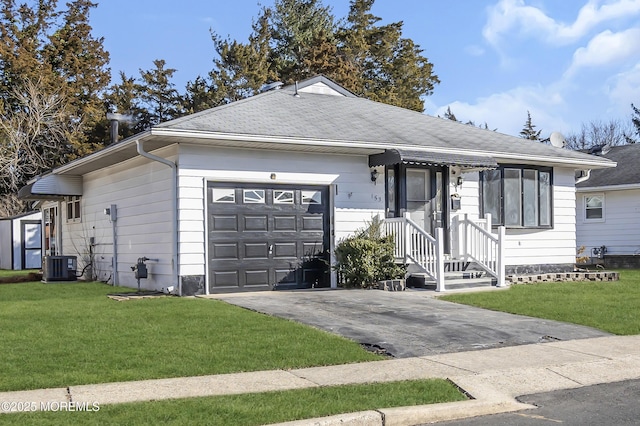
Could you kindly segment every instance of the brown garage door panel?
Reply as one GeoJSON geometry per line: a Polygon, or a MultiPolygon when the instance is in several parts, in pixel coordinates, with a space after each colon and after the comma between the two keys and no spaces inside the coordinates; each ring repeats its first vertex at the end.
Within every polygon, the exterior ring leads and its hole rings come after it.
{"type": "Polygon", "coordinates": [[[305,186],[295,187],[291,186],[209,183],[208,188],[209,264],[209,292],[217,291],[294,288],[329,287],[329,270],[325,261],[329,250],[329,224],[328,187],[305,186]]]}

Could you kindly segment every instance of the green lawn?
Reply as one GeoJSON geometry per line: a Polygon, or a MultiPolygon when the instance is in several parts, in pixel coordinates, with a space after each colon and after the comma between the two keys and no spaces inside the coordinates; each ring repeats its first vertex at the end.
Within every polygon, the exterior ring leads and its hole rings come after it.
{"type": "Polygon", "coordinates": [[[0,415],[0,424],[79,425],[90,424],[113,425],[142,425],[153,424],[198,425],[210,424],[221,425],[257,425],[325,416],[343,413],[398,406],[417,405],[466,400],[465,396],[449,383],[443,380],[420,380],[379,384],[355,385],[251,394],[224,396],[101,406],[97,412],[49,412],[9,414],[0,415]]]}
{"type": "Polygon", "coordinates": [[[0,284],[0,348],[3,367],[0,371],[0,391],[19,390],[108,382],[228,373],[233,372],[297,368],[377,360],[382,357],[363,350],[357,343],[301,324],[256,313],[213,300],[167,297],[122,301],[115,301],[107,298],[108,293],[131,291],[98,283],[44,284],[0,284]]]}
{"type": "Polygon", "coordinates": [[[488,309],[584,325],[600,329],[617,335],[631,335],[640,334],[640,270],[621,270],[618,282],[577,282],[522,284],[514,285],[505,291],[452,294],[440,297],[444,300],[476,306],[488,309]]]}

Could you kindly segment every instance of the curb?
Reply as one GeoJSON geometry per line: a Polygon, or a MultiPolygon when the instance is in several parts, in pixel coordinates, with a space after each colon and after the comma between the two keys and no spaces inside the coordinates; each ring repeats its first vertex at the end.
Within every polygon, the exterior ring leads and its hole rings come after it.
{"type": "Polygon", "coordinates": [[[536,407],[531,405],[520,403],[512,399],[507,401],[486,401],[472,400],[459,402],[414,406],[388,408],[343,414],[274,424],[269,426],[396,426],[408,426],[421,424],[463,419],[472,417],[531,409],[536,407]]]}
{"type": "Polygon", "coordinates": [[[464,389],[453,381],[454,385],[458,386],[462,392],[469,396],[470,400],[464,401],[413,406],[396,407],[341,414],[331,416],[300,420],[274,424],[269,426],[342,426],[346,425],[353,426],[408,426],[454,420],[537,408],[532,405],[521,403],[515,399],[498,391],[494,388],[488,385],[476,383],[467,383],[464,389]]]}

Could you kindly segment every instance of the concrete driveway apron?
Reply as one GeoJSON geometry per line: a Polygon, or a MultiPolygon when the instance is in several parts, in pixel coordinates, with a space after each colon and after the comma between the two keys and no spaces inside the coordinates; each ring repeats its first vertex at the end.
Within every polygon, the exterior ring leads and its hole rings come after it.
{"type": "Polygon", "coordinates": [[[283,291],[217,295],[213,297],[232,304],[274,316],[289,319],[344,336],[364,345],[400,358],[547,342],[606,336],[611,335],[592,328],[559,322],[493,311],[446,302],[433,297],[433,292],[414,290],[402,292],[390,292],[375,290],[314,290],[310,291],[283,291]]]}

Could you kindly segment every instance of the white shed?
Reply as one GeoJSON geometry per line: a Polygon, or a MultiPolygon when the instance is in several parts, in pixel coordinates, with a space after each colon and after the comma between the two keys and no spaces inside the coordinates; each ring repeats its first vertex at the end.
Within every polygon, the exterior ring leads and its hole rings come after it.
{"type": "Polygon", "coordinates": [[[40,269],[42,258],[42,211],[27,213],[13,217],[0,219],[0,269],[14,270],[33,269],[40,269]]]}

